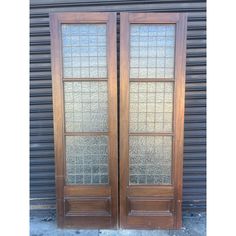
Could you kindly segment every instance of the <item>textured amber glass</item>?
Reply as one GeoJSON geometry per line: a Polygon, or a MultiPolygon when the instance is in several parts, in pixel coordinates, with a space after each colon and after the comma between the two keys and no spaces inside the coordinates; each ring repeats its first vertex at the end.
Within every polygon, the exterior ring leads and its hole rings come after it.
{"type": "Polygon", "coordinates": [[[108,184],[108,136],[67,136],[66,139],[66,183],[70,185],[79,184],[84,184],[88,185],[95,184],[108,184]]]}
{"type": "Polygon", "coordinates": [[[107,78],[107,71],[106,34],[106,24],[62,24],[62,34],[63,56],[63,69],[65,78],[107,78]]]}
{"type": "Polygon", "coordinates": [[[98,78],[103,78],[107,79],[107,33],[106,24],[91,24],[62,24],[62,40],[63,74],[63,78],[80,79],[72,81],[64,81],[64,129],[66,133],[65,143],[66,149],[65,157],[66,167],[66,173],[65,180],[68,185],[100,185],[109,183],[108,174],[108,135],[99,135],[95,132],[108,132],[108,90],[107,81],[92,80],[98,78]]]}
{"type": "Polygon", "coordinates": [[[129,125],[130,132],[172,132],[172,124],[173,102],[173,82],[130,82],[130,127],[129,125]]]}
{"type": "Polygon", "coordinates": [[[94,131],[106,132],[108,129],[108,113],[107,82],[98,81],[92,81],[90,82],[65,82],[64,85],[65,123],[65,130],[68,132],[96,132],[94,131]]]}
{"type": "Polygon", "coordinates": [[[171,183],[171,168],[172,146],[172,137],[152,136],[130,136],[129,141],[130,150],[129,151],[129,178],[130,184],[154,184],[167,185],[171,183]]]}
{"type": "Polygon", "coordinates": [[[172,137],[173,127],[174,81],[175,77],[174,71],[175,45],[175,24],[131,24],[130,29],[130,61],[129,65],[130,69],[129,98],[129,180],[130,185],[141,184],[146,184],[167,185],[171,184],[172,154],[172,137]]]}
{"type": "Polygon", "coordinates": [[[170,24],[131,24],[130,41],[130,78],[141,78],[145,79],[150,78],[174,78],[174,61],[175,39],[175,26],[170,24]]]}

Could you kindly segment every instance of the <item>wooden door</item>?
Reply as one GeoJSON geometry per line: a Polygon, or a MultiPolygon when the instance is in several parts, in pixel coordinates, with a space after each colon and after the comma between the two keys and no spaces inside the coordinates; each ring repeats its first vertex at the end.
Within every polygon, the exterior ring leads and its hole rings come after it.
{"type": "Polygon", "coordinates": [[[98,228],[117,228],[118,191],[117,128],[117,94],[116,65],[116,13],[75,13],[55,13],[50,16],[52,67],[54,124],[54,132],[57,200],[57,219],[59,227],[98,228]]]}
{"type": "Polygon", "coordinates": [[[120,54],[120,148],[120,228],[180,228],[182,224],[181,210],[182,206],[182,180],[183,158],[184,111],[185,77],[186,24],[186,15],[177,13],[121,13],[120,54]]]}

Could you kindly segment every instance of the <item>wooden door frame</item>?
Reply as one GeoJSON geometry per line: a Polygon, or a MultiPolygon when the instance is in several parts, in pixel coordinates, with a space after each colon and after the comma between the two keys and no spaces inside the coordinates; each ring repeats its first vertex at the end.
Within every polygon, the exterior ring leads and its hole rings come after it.
{"type": "MultiPolygon", "coordinates": [[[[182,189],[183,157],[184,127],[184,113],[185,91],[185,76],[186,50],[187,14],[181,13],[121,13],[120,16],[121,21],[120,40],[120,138],[119,136],[120,144],[120,177],[120,223],[123,228],[131,228],[135,227],[127,223],[128,217],[128,212],[129,204],[127,195],[128,193],[130,197],[139,195],[139,197],[150,196],[148,197],[155,196],[173,198],[174,200],[173,212],[174,220],[168,224],[160,218],[160,222],[153,223],[154,227],[169,228],[180,228],[182,225],[182,189]],[[129,103],[129,57],[130,59],[129,50],[129,29],[131,23],[171,23],[176,24],[175,69],[174,111],[173,124],[173,141],[172,164],[174,168],[172,168],[172,184],[169,186],[162,186],[157,189],[154,185],[152,190],[150,186],[140,185],[133,188],[129,186],[129,103]]],[[[147,225],[141,224],[137,217],[136,222],[136,228],[148,228],[151,226],[147,225]]],[[[157,81],[167,81],[166,79],[154,80],[157,81]]]]}
{"type": "Polygon", "coordinates": [[[101,13],[89,12],[65,12],[61,13],[50,13],[50,20],[51,42],[52,87],[53,93],[53,108],[54,130],[55,171],[56,189],[57,222],[59,227],[72,227],[95,228],[116,228],[118,220],[118,166],[117,133],[117,62],[116,29],[116,13],[100,12],[101,13]],[[64,138],[65,134],[64,125],[64,108],[63,81],[92,81],[89,79],[69,79],[63,78],[62,50],[61,33],[61,24],[64,23],[70,24],[83,23],[106,23],[107,27],[107,60],[108,74],[107,78],[108,84],[108,114],[109,160],[109,185],[96,186],[80,185],[78,189],[77,186],[66,186],[65,181],[65,143],[64,138]],[[88,217],[84,220],[79,216],[70,217],[65,214],[66,203],[65,200],[68,197],[72,198],[79,197],[83,199],[91,197],[105,198],[111,205],[110,216],[88,217]],[[81,223],[78,225],[78,220],[81,223]]]}

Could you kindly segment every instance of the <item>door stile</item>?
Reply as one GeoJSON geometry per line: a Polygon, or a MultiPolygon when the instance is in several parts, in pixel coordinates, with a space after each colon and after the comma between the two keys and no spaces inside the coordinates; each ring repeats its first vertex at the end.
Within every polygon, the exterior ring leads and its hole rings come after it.
{"type": "Polygon", "coordinates": [[[129,32],[128,13],[121,13],[120,22],[120,33],[121,37],[120,38],[120,139],[119,137],[120,143],[120,177],[119,175],[120,181],[120,226],[122,229],[125,224],[127,215],[126,196],[125,194],[127,190],[126,189],[128,184],[127,180],[128,180],[128,158],[129,123],[128,124],[129,116],[129,102],[128,104],[129,96],[129,60],[127,55],[129,51],[129,34],[126,32],[129,32]]]}
{"type": "Polygon", "coordinates": [[[57,222],[59,227],[63,227],[64,223],[64,137],[63,133],[64,127],[64,121],[63,92],[62,94],[63,88],[63,83],[61,77],[62,73],[61,52],[61,42],[60,38],[61,32],[60,25],[58,19],[55,15],[51,15],[50,18],[51,42],[51,57],[54,59],[51,61],[52,67],[52,74],[53,80],[52,84],[53,96],[53,104],[54,136],[54,142],[55,164],[56,162],[55,169],[56,195],[57,197],[56,203],[57,213],[57,222]]]}
{"type": "Polygon", "coordinates": [[[174,106],[175,110],[174,115],[174,131],[175,135],[174,140],[174,155],[175,159],[174,160],[174,177],[175,181],[174,183],[176,187],[175,192],[176,205],[175,207],[176,211],[176,215],[175,228],[182,228],[182,199],[183,177],[183,158],[184,136],[184,125],[185,95],[185,76],[186,54],[186,49],[187,27],[187,14],[180,14],[178,22],[176,24],[176,57],[175,78],[176,78],[175,85],[176,89],[175,90],[175,97],[174,106]]]}
{"type": "Polygon", "coordinates": [[[113,196],[112,207],[112,215],[114,216],[112,219],[112,223],[117,229],[118,225],[118,151],[117,118],[117,61],[117,57],[116,50],[117,52],[116,37],[116,14],[114,13],[109,15],[108,32],[109,32],[107,40],[108,44],[107,50],[108,50],[107,54],[109,59],[107,65],[108,63],[108,90],[109,124],[109,137],[110,143],[109,147],[110,157],[109,161],[111,185],[113,187],[111,190],[111,195],[113,196]]]}

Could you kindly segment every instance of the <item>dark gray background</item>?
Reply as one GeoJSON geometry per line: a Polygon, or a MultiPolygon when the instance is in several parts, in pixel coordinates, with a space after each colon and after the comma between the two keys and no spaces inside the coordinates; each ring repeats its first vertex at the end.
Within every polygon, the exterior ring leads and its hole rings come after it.
{"type": "MultiPolygon", "coordinates": [[[[187,50],[186,83],[185,133],[184,146],[184,178],[183,201],[183,211],[188,212],[204,211],[206,207],[206,1],[185,0],[160,0],[156,1],[152,0],[105,0],[101,1],[95,0],[88,1],[82,0],[31,0],[30,7],[30,199],[31,209],[37,210],[42,209],[55,209],[54,151],[53,136],[52,88],[51,74],[50,51],[49,13],[61,11],[111,11],[120,12],[124,11],[135,12],[188,12],[187,50]]],[[[119,26],[118,28],[117,42],[119,47],[119,26]]]]}

